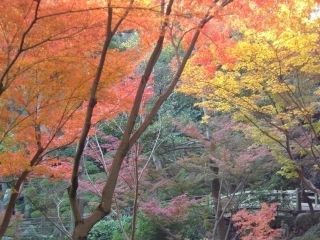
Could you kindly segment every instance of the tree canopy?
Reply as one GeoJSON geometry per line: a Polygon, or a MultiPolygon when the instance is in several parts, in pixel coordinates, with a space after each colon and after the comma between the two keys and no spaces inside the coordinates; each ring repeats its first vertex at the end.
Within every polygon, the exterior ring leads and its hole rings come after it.
{"type": "MultiPolygon", "coordinates": [[[[302,199],[307,199],[309,209],[313,214],[314,208],[305,190],[320,194],[320,183],[318,179],[320,150],[320,117],[319,0],[77,0],[2,0],[0,6],[0,174],[2,198],[0,238],[6,236],[20,220],[14,214],[21,203],[49,218],[50,214],[60,219],[60,223],[52,223],[67,239],[103,239],[102,227],[107,224],[110,239],[158,239],[161,234],[167,239],[222,239],[260,237],[264,239],[275,239],[282,236],[280,230],[270,224],[275,218],[277,206],[261,203],[261,210],[255,214],[242,210],[230,217],[245,204],[238,193],[259,189],[258,185],[267,182],[280,191],[300,187],[302,199]],[[61,215],[72,217],[70,227],[65,227],[61,215]],[[193,232],[184,227],[193,224],[199,228],[193,232]],[[203,203],[206,194],[211,197],[206,207],[203,203]],[[45,195],[36,192],[47,186],[45,195]],[[143,233],[144,226],[150,233],[143,233]]],[[[24,220],[30,218],[30,213],[19,212],[24,220]]],[[[247,201],[255,202],[247,196],[247,201]]]]}

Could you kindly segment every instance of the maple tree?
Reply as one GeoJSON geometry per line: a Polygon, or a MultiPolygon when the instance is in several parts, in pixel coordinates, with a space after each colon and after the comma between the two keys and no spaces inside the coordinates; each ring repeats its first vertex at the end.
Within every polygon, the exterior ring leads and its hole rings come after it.
{"type": "Polygon", "coordinates": [[[169,202],[167,206],[163,207],[159,206],[160,205],[157,201],[153,200],[147,202],[142,206],[142,210],[147,214],[152,216],[156,218],[164,219],[162,220],[180,221],[182,220],[187,208],[191,205],[192,205],[192,201],[190,201],[186,195],[181,195],[174,198],[169,202]]]}
{"type": "Polygon", "coordinates": [[[185,72],[184,83],[180,86],[180,91],[197,96],[202,100],[198,105],[211,110],[225,112],[230,112],[236,120],[245,122],[252,126],[250,131],[245,133],[252,135],[257,142],[267,145],[283,168],[278,172],[289,178],[300,178],[306,186],[314,191],[318,191],[309,180],[305,179],[304,167],[310,167],[318,163],[318,132],[315,120],[318,112],[317,101],[318,97],[317,88],[317,77],[319,73],[319,56],[318,52],[319,34],[318,30],[319,18],[311,16],[315,9],[316,1],[294,1],[290,3],[278,3],[274,9],[275,16],[262,19],[264,15],[269,15],[268,8],[259,10],[259,21],[249,23],[246,18],[233,24],[239,29],[233,33],[233,43],[228,46],[228,51],[233,60],[225,62],[224,58],[218,59],[219,69],[207,77],[209,67],[190,63],[185,72]],[[259,26],[254,25],[259,22],[259,26]]]}
{"type": "Polygon", "coordinates": [[[260,239],[263,240],[271,240],[276,239],[281,236],[281,229],[272,229],[269,225],[271,221],[275,219],[276,212],[276,208],[277,208],[276,204],[269,204],[263,203],[260,210],[255,213],[251,213],[246,210],[241,210],[232,216],[232,220],[235,224],[241,237],[241,239],[246,240],[260,239]]]}
{"type": "MultiPolygon", "coordinates": [[[[77,226],[79,219],[76,203],[76,197],[79,163],[83,150],[85,140],[89,132],[93,115],[93,109],[97,102],[97,96],[102,103],[102,97],[98,93],[98,84],[100,93],[134,69],[131,64],[122,65],[121,55],[130,60],[130,56],[137,59],[136,52],[143,53],[149,42],[141,41],[141,47],[136,46],[131,53],[109,49],[112,38],[116,35],[119,28],[132,9],[151,4],[147,2],[130,2],[123,7],[123,4],[109,1],[107,5],[85,1],[74,4],[68,1],[60,4],[49,1],[18,1],[13,3],[6,1],[1,6],[8,12],[14,15],[3,15],[3,22],[12,23],[11,28],[3,28],[2,46],[7,54],[1,57],[2,61],[1,91],[4,112],[7,109],[8,116],[4,118],[4,139],[8,144],[10,140],[15,142],[15,146],[19,146],[19,151],[13,151],[14,159],[19,163],[24,163],[12,171],[3,172],[4,176],[13,174],[19,176],[5,214],[1,228],[1,236],[8,225],[13,208],[22,184],[32,169],[30,168],[44,162],[45,150],[52,148],[48,152],[53,150],[56,144],[62,146],[73,142],[79,135],[76,119],[81,119],[84,112],[78,109],[83,107],[85,111],[85,120],[74,161],[71,187],[69,191],[77,226]],[[104,36],[104,31],[96,31],[102,29],[106,26],[106,37],[99,61],[94,80],[90,82],[96,60],[94,56],[98,45],[100,33],[104,36]],[[33,141],[28,143],[24,154],[18,143],[19,135],[31,137],[33,141]],[[100,24],[104,15],[102,10],[100,15],[94,14],[95,18],[91,21],[91,11],[107,9],[107,24],[100,24]],[[13,105],[18,106],[20,100],[22,105],[20,110],[11,111],[13,105]],[[62,144],[61,138],[67,138],[72,141],[62,144]],[[114,66],[103,71],[104,65],[108,64],[114,66]],[[63,53],[62,56],[54,56],[56,52],[63,53]],[[30,161],[22,161],[27,159],[28,155],[32,156],[30,161]],[[50,62],[46,59],[52,57],[55,61],[50,62]],[[88,101],[85,98],[91,88],[88,101]],[[62,25],[56,23],[52,18],[58,20],[62,25]],[[19,115],[15,118],[8,115],[13,114],[19,115]],[[78,36],[83,32],[85,33],[83,38],[78,36]],[[17,94],[17,100],[10,97],[17,94]],[[15,11],[7,11],[11,6],[15,11]],[[78,51],[77,47],[83,47],[82,51],[78,51]],[[10,125],[12,118],[17,120],[10,125]],[[41,118],[41,113],[48,118],[41,118]],[[22,94],[20,99],[17,93],[22,94]],[[51,107],[54,103],[54,112],[51,107]],[[46,105],[43,109],[41,103],[46,105]],[[29,106],[33,111],[27,110],[29,106]],[[110,56],[106,59],[107,52],[110,56]],[[65,28],[57,28],[65,25],[65,28]]],[[[165,20],[158,40],[158,44],[151,57],[140,85],[124,139],[119,147],[117,165],[121,164],[123,157],[121,152],[128,147],[128,138],[131,133],[135,119],[139,110],[143,93],[158,55],[161,50],[164,39],[163,33],[169,20],[165,20]]],[[[147,15],[142,7],[141,12],[146,15],[132,14],[131,19],[125,27],[129,30],[133,28],[141,34],[145,31],[145,26],[133,23],[137,16],[141,22],[144,17],[150,17],[150,10],[147,15]]],[[[118,173],[117,167],[110,175],[111,192],[107,193],[112,195],[118,173]]],[[[134,138],[141,135],[141,130],[145,129],[151,120],[153,113],[151,113],[134,138]]],[[[4,169],[9,163],[6,159],[13,156],[6,153],[2,155],[1,163],[4,169]]],[[[164,101],[173,89],[174,85],[159,99],[158,104],[164,101]]],[[[150,19],[162,24],[162,20],[156,16],[159,12],[155,11],[155,17],[150,19]]],[[[172,2],[168,5],[167,15],[170,14],[172,2]]],[[[149,41],[153,35],[148,28],[149,41]]],[[[111,110],[105,106],[99,109],[111,110]]],[[[186,60],[192,52],[188,52],[186,60]]],[[[164,1],[161,8],[164,9],[164,1]]],[[[109,211],[105,210],[103,215],[109,211]]]]}
{"type": "MultiPolygon", "coordinates": [[[[160,35],[147,63],[139,85],[133,105],[128,118],[127,125],[118,148],[114,156],[108,178],[102,192],[102,198],[101,202],[91,215],[82,220],[77,202],[76,195],[78,184],[78,175],[80,159],[82,154],[86,137],[88,133],[95,99],[95,92],[99,79],[94,80],[90,101],[93,103],[88,105],[86,118],[86,122],[83,129],[75,159],[74,168],[72,178],[72,184],[69,190],[72,207],[75,218],[76,225],[73,237],[76,239],[84,238],[94,224],[110,212],[112,202],[112,198],[121,166],[124,158],[130,149],[150,124],[153,118],[163,103],[172,92],[180,77],[200,34],[200,30],[213,16],[210,15],[210,11],[215,5],[219,10],[230,2],[228,1],[222,2],[221,5],[213,4],[213,6],[205,6],[206,10],[193,35],[192,39],[182,60],[178,65],[176,73],[168,87],[162,95],[161,94],[139,127],[134,131],[135,122],[137,118],[141,104],[142,98],[153,68],[161,52],[165,39],[165,35],[169,22],[169,17],[173,8],[173,1],[169,1],[166,7],[165,2],[160,3],[162,7],[160,13],[165,17],[163,22],[161,21],[160,35]]],[[[112,32],[111,29],[107,29],[107,34],[103,54],[107,53],[109,38],[112,32]]],[[[112,16],[112,8],[109,7],[109,24],[111,24],[112,16]]],[[[127,17],[128,11],[126,11],[124,16],[127,17]]]]}
{"type": "Polygon", "coordinates": [[[205,124],[205,134],[198,128],[193,123],[186,126],[180,126],[182,132],[193,139],[195,139],[204,147],[199,156],[178,160],[177,163],[185,167],[193,169],[192,174],[200,170],[200,176],[190,178],[194,185],[204,184],[200,182],[207,178],[210,180],[211,190],[210,194],[214,203],[213,212],[215,219],[215,223],[213,233],[218,239],[225,239],[228,233],[224,215],[225,212],[235,208],[239,199],[233,195],[237,192],[240,192],[243,187],[248,184],[250,177],[254,177],[253,170],[258,174],[259,168],[270,167],[272,166],[268,160],[270,153],[266,147],[256,144],[241,132],[248,127],[244,124],[235,122],[229,116],[212,116],[209,122],[205,124]]]}
{"type": "MultiPolygon", "coordinates": [[[[87,95],[97,58],[95,55],[99,48],[99,35],[104,32],[104,27],[101,23],[104,18],[104,14],[91,13],[91,9],[95,6],[84,1],[78,1],[76,5],[67,3],[54,3],[50,1],[4,1],[0,7],[8,13],[1,16],[2,27],[1,44],[2,49],[1,64],[1,144],[2,148],[1,157],[1,176],[16,180],[13,192],[0,228],[2,236],[9,223],[15,203],[23,183],[30,174],[66,178],[70,175],[71,161],[52,160],[55,151],[74,142],[79,134],[79,122],[83,118],[87,95]]],[[[114,69],[106,70],[102,76],[103,80],[98,93],[104,94],[110,99],[107,103],[100,97],[97,106],[100,110],[94,117],[95,122],[114,116],[120,111],[128,109],[134,96],[122,93],[119,89],[125,86],[135,85],[134,81],[125,81],[118,83],[132,68],[122,66],[121,59],[135,57],[138,50],[132,51],[129,44],[126,51],[111,51],[118,61],[106,63],[114,65],[114,69]]],[[[104,10],[101,6],[95,9],[104,10]]]]}

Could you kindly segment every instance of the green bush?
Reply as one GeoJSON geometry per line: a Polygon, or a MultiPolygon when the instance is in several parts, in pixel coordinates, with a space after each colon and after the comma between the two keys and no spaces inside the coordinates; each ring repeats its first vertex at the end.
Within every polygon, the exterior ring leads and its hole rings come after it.
{"type": "Polygon", "coordinates": [[[320,224],[314,226],[310,228],[309,229],[309,230],[305,232],[302,236],[293,238],[292,240],[319,240],[320,238],[320,224]]]}
{"type": "Polygon", "coordinates": [[[139,240],[141,239],[146,240],[156,240],[167,239],[165,238],[165,234],[159,227],[155,222],[146,217],[142,215],[140,215],[138,219],[138,221],[136,233],[136,239],[139,240]]]}
{"type": "MultiPolygon", "coordinates": [[[[118,233],[119,231],[121,234],[121,229],[120,225],[119,220],[115,220],[109,217],[105,219],[100,221],[96,224],[94,226],[91,230],[88,235],[88,239],[91,240],[112,240],[114,239],[114,235],[118,233]]],[[[126,216],[121,219],[122,225],[126,225],[131,221],[131,217],[126,217],[126,216]]],[[[119,238],[122,239],[124,238],[119,238]]]]}
{"type": "Polygon", "coordinates": [[[32,212],[30,216],[32,217],[30,218],[36,218],[41,217],[44,215],[40,212],[42,211],[36,210],[32,212]]]}
{"type": "MultiPolygon", "coordinates": [[[[135,239],[138,240],[158,240],[167,239],[165,233],[160,229],[159,225],[149,218],[139,213],[136,229],[135,239]]],[[[123,240],[123,234],[120,228],[114,234],[112,240],[123,240]]],[[[131,220],[124,225],[125,232],[129,235],[131,234],[131,220]]]]}

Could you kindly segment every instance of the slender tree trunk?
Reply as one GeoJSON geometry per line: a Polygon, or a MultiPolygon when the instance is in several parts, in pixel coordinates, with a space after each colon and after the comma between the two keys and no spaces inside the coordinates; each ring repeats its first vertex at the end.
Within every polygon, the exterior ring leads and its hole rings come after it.
{"type": "Polygon", "coordinates": [[[162,164],[160,159],[154,152],[152,155],[152,159],[155,165],[156,169],[157,170],[161,170],[162,168],[162,164]]]}
{"type": "Polygon", "coordinates": [[[303,201],[306,201],[307,203],[311,214],[314,214],[314,209],[312,203],[312,201],[308,196],[304,189],[302,189],[302,197],[303,201]]]}
{"type": "MultiPolygon", "coordinates": [[[[100,204],[91,215],[83,220],[79,217],[80,221],[78,221],[75,227],[73,235],[73,239],[85,239],[88,233],[94,224],[110,213],[113,195],[117,181],[122,162],[124,158],[132,146],[136,141],[139,137],[135,140],[131,140],[130,136],[131,136],[139,111],[145,89],[148,81],[152,72],[153,68],[157,61],[161,53],[164,40],[164,35],[168,22],[167,18],[162,28],[162,29],[156,45],[150,57],[140,82],[132,108],[129,117],[126,128],[119,146],[113,160],[110,172],[102,194],[102,200],[100,204]]],[[[150,123],[153,118],[153,112],[147,116],[147,124],[143,125],[143,132],[150,123]]],[[[166,16],[170,16],[173,0],[171,0],[167,7],[166,16]]],[[[141,135],[140,131],[136,136],[141,135]]],[[[71,202],[75,203],[73,198],[71,202]]],[[[157,113],[158,106],[155,111],[157,113]]],[[[75,207],[76,212],[78,212],[75,207]]]]}
{"type": "MultiPolygon", "coordinates": [[[[137,155],[135,159],[135,194],[133,210],[132,228],[131,236],[131,240],[133,240],[135,239],[136,225],[137,216],[138,206],[139,187],[139,182],[138,165],[137,161],[138,159],[138,155],[137,155]]],[[[138,154],[138,150],[137,153],[138,154]]]]}
{"type": "MultiPolygon", "coordinates": [[[[127,125],[119,146],[113,160],[109,175],[102,192],[102,199],[98,207],[86,218],[80,218],[75,227],[73,234],[73,238],[78,240],[85,239],[88,233],[94,224],[110,213],[111,209],[112,200],[118,177],[121,166],[124,158],[130,149],[137,141],[151,123],[153,119],[166,99],[170,96],[179,80],[186,64],[192,53],[201,31],[205,24],[213,18],[209,11],[205,16],[196,29],[188,49],[185,54],[181,63],[172,81],[166,90],[157,100],[147,115],[145,119],[135,132],[133,132],[135,124],[139,111],[145,88],[154,67],[162,50],[162,46],[164,41],[165,30],[167,27],[173,1],[171,0],[167,3],[166,15],[162,30],[152,54],[151,54],[144,73],[141,79],[131,111],[128,120],[127,125]]],[[[229,0],[222,3],[221,7],[225,6],[233,0],[229,0]]]]}
{"type": "Polygon", "coordinates": [[[297,188],[296,191],[296,211],[299,211],[297,212],[301,211],[301,192],[300,188],[297,188]]]}
{"type": "MultiPolygon", "coordinates": [[[[30,171],[25,170],[19,177],[12,189],[12,191],[8,205],[7,204],[5,212],[0,228],[0,239],[2,239],[9,225],[11,218],[12,217],[16,202],[20,192],[22,184],[24,183],[30,172],[30,171]]],[[[40,147],[35,154],[32,159],[30,163],[31,167],[35,165],[39,160],[40,157],[44,150],[44,149],[40,147]]]]}
{"type": "Polygon", "coordinates": [[[1,226],[0,227],[0,239],[2,239],[9,225],[15,206],[15,204],[20,192],[20,189],[22,185],[26,179],[29,173],[28,171],[24,171],[18,179],[13,188],[12,191],[8,205],[6,207],[5,215],[4,215],[1,226]]]}
{"type": "Polygon", "coordinates": [[[216,232],[212,233],[217,237],[213,239],[222,240],[224,240],[227,232],[227,226],[222,215],[223,213],[220,199],[221,185],[220,180],[218,176],[219,172],[219,168],[211,166],[212,167],[210,167],[213,172],[215,176],[212,181],[211,184],[211,193],[215,204],[214,208],[215,212],[215,219],[217,222],[215,223],[216,227],[216,232]]]}
{"type": "MultiPolygon", "coordinates": [[[[112,38],[114,34],[111,28],[112,20],[112,16],[113,12],[109,2],[108,9],[107,26],[105,38],[101,54],[99,64],[97,68],[96,75],[92,84],[90,91],[90,95],[87,108],[85,119],[82,130],[74,160],[72,175],[71,180],[71,185],[68,189],[70,204],[74,219],[74,226],[73,239],[86,239],[87,232],[83,235],[83,229],[79,229],[78,225],[83,223],[81,211],[79,204],[79,200],[77,197],[78,181],[79,173],[79,169],[81,162],[81,158],[84,150],[85,144],[89,131],[91,127],[91,121],[95,105],[97,101],[96,99],[96,95],[99,83],[101,78],[108,49],[112,38]]],[[[105,216],[102,210],[99,220],[105,216]]],[[[85,224],[90,224],[90,229],[94,224],[89,221],[85,224]]]]}
{"type": "MultiPolygon", "coordinates": [[[[225,222],[223,215],[223,212],[220,199],[221,189],[221,183],[219,177],[219,167],[217,167],[216,163],[213,158],[212,159],[209,155],[209,167],[214,176],[211,182],[211,193],[213,200],[214,204],[213,211],[215,214],[215,221],[213,231],[213,235],[214,239],[221,240],[225,240],[228,231],[228,227],[225,222]]],[[[212,139],[211,134],[209,127],[206,127],[206,137],[210,140],[210,144],[208,150],[210,154],[213,154],[216,148],[214,141],[214,139],[212,139]]],[[[207,114],[207,109],[203,108],[204,113],[207,114]]]]}

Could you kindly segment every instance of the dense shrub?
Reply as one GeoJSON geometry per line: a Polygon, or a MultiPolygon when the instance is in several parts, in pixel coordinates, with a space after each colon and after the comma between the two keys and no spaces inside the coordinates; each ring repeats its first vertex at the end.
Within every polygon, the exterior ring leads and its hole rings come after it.
{"type": "MultiPolygon", "coordinates": [[[[119,232],[121,235],[121,228],[119,220],[115,220],[111,218],[107,218],[98,222],[91,230],[88,236],[88,240],[113,240],[115,235],[119,232]]],[[[131,217],[123,217],[120,222],[125,226],[131,223],[131,217]]]]}
{"type": "MultiPolygon", "coordinates": [[[[166,239],[166,234],[154,220],[142,214],[139,214],[136,228],[136,232],[135,239],[152,240],[157,240],[166,239]]],[[[122,229],[118,229],[114,232],[112,240],[123,240],[123,234],[121,230],[122,229]]],[[[124,226],[125,231],[129,236],[131,233],[131,222],[127,222],[124,226]]]]}
{"type": "Polygon", "coordinates": [[[303,236],[293,238],[292,240],[313,240],[320,239],[320,224],[316,225],[312,227],[302,235],[303,236]]]}
{"type": "Polygon", "coordinates": [[[266,205],[268,204],[263,203],[260,210],[254,213],[252,213],[246,210],[241,210],[236,213],[232,218],[234,225],[238,228],[238,232],[243,240],[257,240],[255,239],[271,240],[275,239],[281,236],[281,229],[272,229],[270,226],[270,222],[274,220],[275,218],[277,206],[276,204],[266,205]]]}

